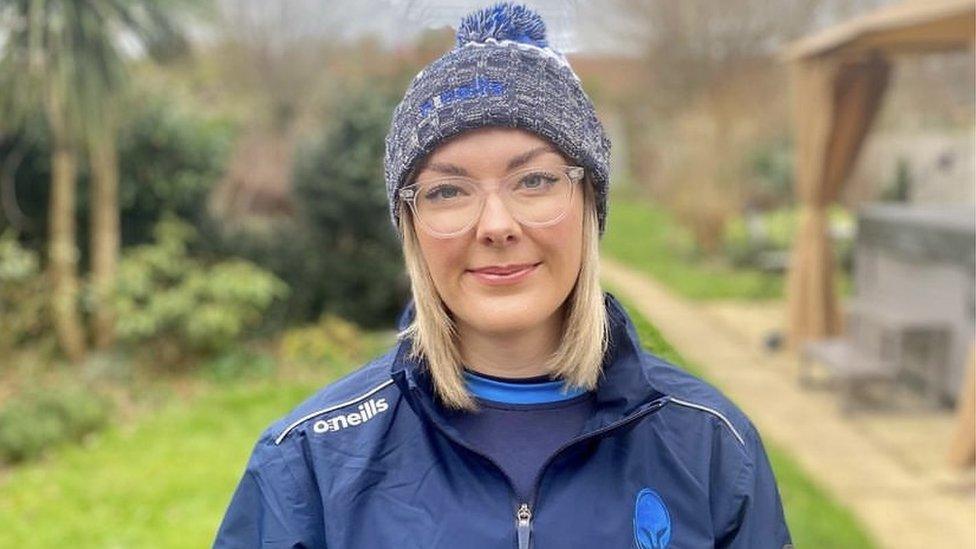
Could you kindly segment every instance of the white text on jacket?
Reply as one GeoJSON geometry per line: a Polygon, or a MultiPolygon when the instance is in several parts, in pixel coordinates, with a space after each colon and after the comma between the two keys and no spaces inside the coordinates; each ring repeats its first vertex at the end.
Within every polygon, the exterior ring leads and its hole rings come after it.
{"type": "Polygon", "coordinates": [[[356,426],[369,420],[379,413],[386,411],[389,408],[385,398],[380,398],[375,400],[371,399],[364,403],[359,405],[358,412],[354,412],[316,421],[313,425],[313,430],[317,433],[324,433],[332,431],[337,431],[352,426],[356,426]]]}

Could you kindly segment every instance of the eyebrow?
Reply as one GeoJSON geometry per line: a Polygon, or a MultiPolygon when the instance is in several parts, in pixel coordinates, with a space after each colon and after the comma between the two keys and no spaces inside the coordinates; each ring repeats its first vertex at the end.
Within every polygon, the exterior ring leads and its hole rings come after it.
{"type": "MultiPolygon", "coordinates": [[[[507,165],[507,171],[511,171],[524,165],[536,157],[545,153],[559,153],[549,145],[543,145],[512,158],[507,165]]],[[[420,171],[428,170],[448,175],[468,177],[471,175],[464,168],[448,163],[431,163],[422,167],[420,171]]]]}

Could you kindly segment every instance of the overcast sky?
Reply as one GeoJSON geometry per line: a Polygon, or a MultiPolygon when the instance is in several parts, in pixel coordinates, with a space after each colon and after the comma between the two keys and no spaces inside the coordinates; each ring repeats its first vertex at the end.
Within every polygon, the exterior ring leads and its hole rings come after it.
{"type": "MultiPolygon", "coordinates": [[[[245,13],[253,21],[278,21],[278,38],[283,41],[303,36],[324,34],[341,39],[355,39],[367,34],[375,35],[388,45],[393,46],[410,41],[426,29],[455,28],[461,18],[473,10],[493,4],[497,0],[217,0],[225,12],[245,13]]],[[[547,24],[549,41],[557,49],[566,53],[591,53],[638,54],[640,47],[623,37],[641,29],[632,28],[635,22],[614,3],[603,0],[520,0],[540,13],[547,24]]],[[[821,16],[814,26],[820,28],[870,9],[874,6],[900,0],[819,0],[822,5],[821,16]]],[[[682,0],[658,0],[662,2],[678,2],[682,0]]]]}
{"type": "MultiPolygon", "coordinates": [[[[447,27],[455,28],[461,17],[476,9],[492,4],[491,0],[219,0],[225,10],[245,10],[256,18],[270,17],[287,19],[285,26],[293,36],[326,32],[340,38],[353,39],[369,33],[375,35],[390,46],[411,41],[424,30],[447,27]]],[[[606,18],[596,12],[606,3],[583,0],[525,0],[521,2],[538,11],[547,24],[549,42],[556,48],[566,53],[581,52],[625,52],[629,48],[604,30],[606,18]]]]}

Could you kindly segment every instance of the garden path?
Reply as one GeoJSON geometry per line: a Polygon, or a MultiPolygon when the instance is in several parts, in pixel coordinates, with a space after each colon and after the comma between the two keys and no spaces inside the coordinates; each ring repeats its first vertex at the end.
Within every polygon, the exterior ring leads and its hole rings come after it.
{"type": "Polygon", "coordinates": [[[673,294],[658,282],[604,256],[600,269],[609,291],[617,292],[655,325],[680,354],[701,367],[706,377],[744,410],[766,438],[789,450],[798,463],[841,503],[850,508],[883,548],[968,548],[976,547],[976,478],[972,469],[961,472],[950,469],[945,460],[953,419],[951,412],[926,410],[909,395],[888,395],[883,408],[847,416],[841,415],[837,396],[829,390],[801,390],[796,380],[798,358],[790,352],[764,352],[761,340],[768,331],[785,327],[784,303],[695,303],[673,294]]]}

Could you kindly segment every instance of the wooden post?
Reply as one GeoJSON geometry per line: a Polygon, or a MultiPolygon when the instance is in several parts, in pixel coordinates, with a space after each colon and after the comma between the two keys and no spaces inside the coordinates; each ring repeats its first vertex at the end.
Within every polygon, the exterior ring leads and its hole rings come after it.
{"type": "Polygon", "coordinates": [[[976,341],[970,347],[966,374],[963,387],[961,388],[956,407],[956,426],[948,454],[948,461],[953,467],[963,468],[973,466],[976,462],[976,341]]]}

